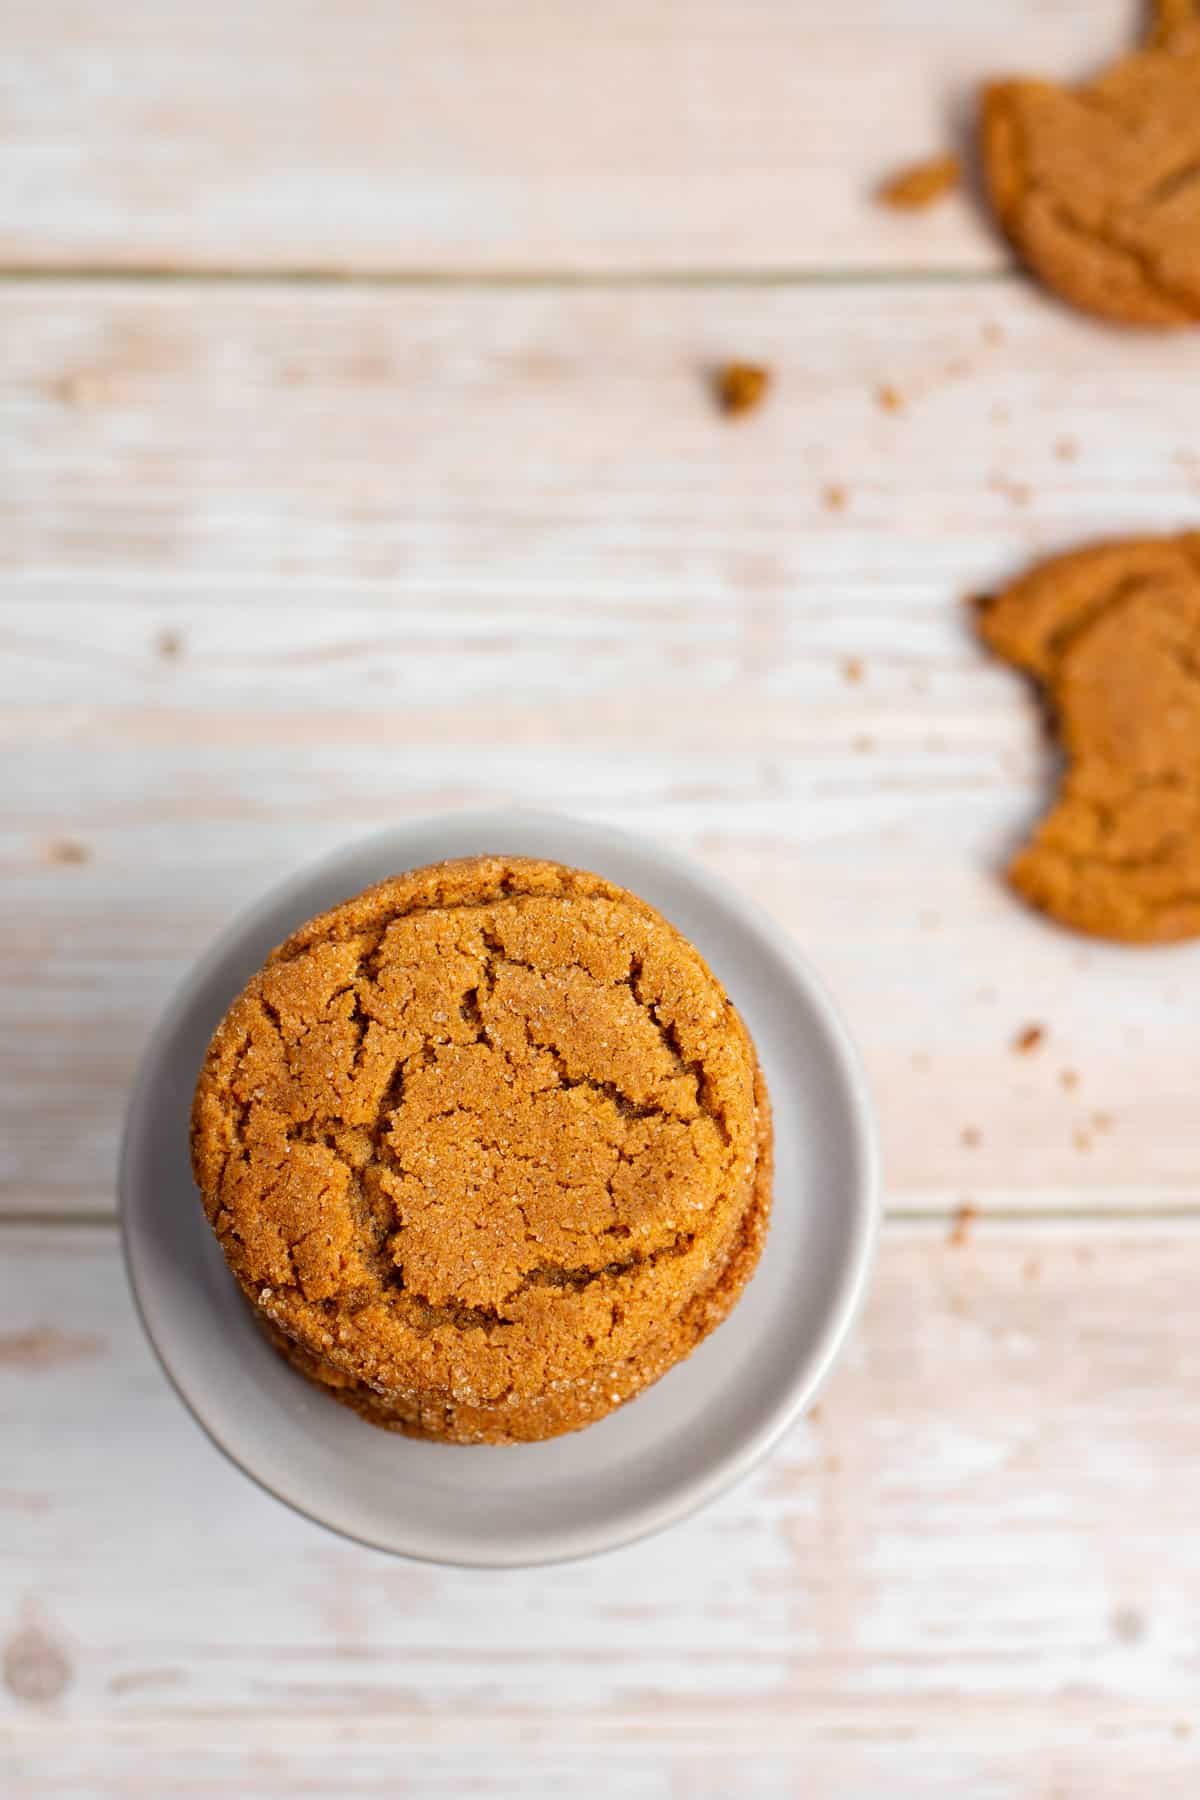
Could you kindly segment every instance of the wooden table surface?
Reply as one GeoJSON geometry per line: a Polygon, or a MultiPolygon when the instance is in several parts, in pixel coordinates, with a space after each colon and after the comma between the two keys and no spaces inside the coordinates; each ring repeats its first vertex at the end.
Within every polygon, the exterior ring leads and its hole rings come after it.
{"type": "Polygon", "coordinates": [[[839,0],[610,0],[609,5],[147,0],[15,0],[0,42],[0,860],[0,1790],[5,1796],[614,1795],[640,1800],[837,1796],[839,1800],[1157,1800],[1200,1793],[1200,1111],[1196,1103],[1198,947],[1132,953],[1068,937],[1022,911],[996,876],[1055,774],[1030,695],[973,642],[963,599],[1046,551],[1115,531],[1172,529],[1200,521],[1199,342],[1103,330],[1054,306],[1017,274],[969,191],[916,218],[871,203],[879,177],[961,134],[980,78],[1012,68],[1080,74],[1130,38],[1127,0],[839,0]],[[123,1279],[113,1203],[123,1101],[164,999],[215,932],[277,877],[358,833],[437,809],[518,799],[627,823],[689,852],[768,905],[828,979],[863,1050],[882,1120],[888,1218],[866,1318],[819,1403],[763,1469],[703,1515],[607,1560],[497,1576],[410,1566],[339,1542],[276,1506],[225,1464],[185,1416],[143,1343],[123,1279]],[[732,424],[713,409],[706,373],[725,356],[766,361],[775,381],[762,412],[732,424]]]}

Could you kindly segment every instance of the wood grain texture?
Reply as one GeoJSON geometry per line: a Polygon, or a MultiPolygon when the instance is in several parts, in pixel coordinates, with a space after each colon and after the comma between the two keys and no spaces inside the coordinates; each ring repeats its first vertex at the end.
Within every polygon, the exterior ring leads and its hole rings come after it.
{"type": "Polygon", "coordinates": [[[586,1792],[708,1800],[727,1793],[976,1796],[1004,1800],[1194,1793],[1200,1770],[1196,1685],[1200,1547],[1194,1528],[1200,1323],[1194,1304],[1196,1226],[1026,1224],[979,1228],[958,1248],[939,1225],[892,1225],[862,1327],[818,1406],[767,1465],[724,1500],[653,1542],[550,1572],[484,1575],[407,1565],[333,1540],[257,1492],[202,1439],[152,1363],[127,1300],[112,1229],[7,1228],[0,1271],[0,1668],[0,1763],[6,1796],[210,1793],[219,1779],[250,1800],[291,1792],[414,1793],[547,1794],[572,1757],[586,1757],[586,1792]]]}
{"type": "Polygon", "coordinates": [[[691,851],[763,900],[793,931],[836,991],[866,1056],[881,1109],[893,1209],[1187,1210],[1200,1198],[1193,1120],[1195,947],[1138,955],[1067,938],[1021,911],[996,872],[1045,795],[1053,770],[1029,694],[975,646],[962,598],[1046,550],[1112,531],[1178,528],[1200,517],[1192,344],[1119,338],[1073,320],[1023,287],[494,293],[46,284],[0,290],[0,430],[14,447],[0,499],[0,743],[18,776],[0,794],[0,854],[13,920],[0,942],[0,1203],[9,1212],[111,1209],[117,1129],[136,1058],[169,991],[218,928],[277,878],[355,834],[449,806],[521,800],[622,821],[691,851]],[[704,372],[728,350],[750,348],[776,372],[762,413],[732,425],[713,410],[704,372]],[[1013,1038],[1030,1021],[1047,1028],[1036,1055],[1014,1055],[1013,1038]],[[879,407],[880,383],[903,395],[902,412],[879,407]]]}
{"type": "Polygon", "coordinates": [[[174,0],[126,0],[101,8],[70,0],[11,0],[0,62],[0,262],[12,267],[316,268],[337,270],[656,270],[998,269],[1008,257],[967,192],[920,218],[883,215],[873,197],[883,177],[968,137],[978,84],[997,74],[1079,77],[1131,41],[1140,20],[1136,0],[1007,0],[1003,7],[924,0],[840,0],[835,6],[780,0],[614,0],[600,8],[535,0],[502,8],[481,0],[398,7],[385,0],[344,0],[336,6],[264,0],[249,8],[174,0]]]}

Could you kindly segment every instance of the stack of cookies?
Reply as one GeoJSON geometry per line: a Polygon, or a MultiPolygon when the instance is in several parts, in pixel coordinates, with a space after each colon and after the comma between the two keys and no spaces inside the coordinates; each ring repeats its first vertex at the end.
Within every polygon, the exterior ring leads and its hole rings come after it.
{"type": "Polygon", "coordinates": [[[592,1423],[657,1379],[722,1321],[738,1298],[758,1259],[770,1209],[771,1117],[752,1042],[734,1008],[698,953],[650,906],[597,876],[542,862],[486,857],[430,867],[383,883],[304,926],[267,961],[217,1028],[196,1090],[192,1161],[209,1219],[236,1278],[279,1349],[301,1373],[376,1425],[453,1443],[544,1439],[592,1423]]]}

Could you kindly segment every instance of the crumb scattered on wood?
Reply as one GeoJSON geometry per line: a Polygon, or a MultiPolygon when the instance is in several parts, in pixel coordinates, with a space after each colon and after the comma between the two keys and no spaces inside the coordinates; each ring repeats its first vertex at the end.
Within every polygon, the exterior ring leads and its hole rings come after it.
{"type": "Polygon", "coordinates": [[[1086,1130],[1078,1129],[1073,1134],[1074,1147],[1081,1152],[1088,1152],[1092,1146],[1092,1137],[1086,1130]]]}
{"type": "Polygon", "coordinates": [[[1079,1076],[1073,1068],[1064,1068],[1060,1075],[1060,1083],[1063,1089],[1068,1092],[1074,1091],[1079,1085],[1079,1076]]]}
{"type": "Polygon", "coordinates": [[[999,473],[991,475],[988,484],[991,490],[1004,496],[1017,505],[1028,504],[1032,496],[1032,490],[1028,484],[999,473]]]}
{"type": "Polygon", "coordinates": [[[1020,1054],[1029,1054],[1037,1050],[1045,1040],[1046,1034],[1045,1027],[1039,1024],[1028,1024],[1018,1033],[1013,1042],[1013,1049],[1020,1054]]]}
{"type": "Polygon", "coordinates": [[[882,384],[876,388],[875,395],[876,402],[881,409],[889,413],[896,414],[902,412],[905,407],[905,402],[901,393],[892,384],[882,384]]]}
{"type": "Polygon", "coordinates": [[[982,1134],[978,1127],[969,1126],[962,1129],[961,1138],[963,1145],[969,1148],[976,1148],[982,1143],[982,1134]]]}
{"type": "Polygon", "coordinates": [[[1097,1110],[1092,1113],[1092,1126],[1095,1131],[1102,1133],[1111,1130],[1113,1125],[1113,1117],[1107,1110],[1097,1110]]]}
{"type": "Polygon", "coordinates": [[[91,851],[87,845],[75,839],[64,838],[52,841],[48,846],[47,854],[50,861],[58,864],[71,865],[78,865],[86,863],[91,859],[91,851]]]}
{"type": "Polygon", "coordinates": [[[969,1241],[971,1228],[977,1217],[977,1208],[968,1202],[959,1207],[954,1215],[948,1237],[948,1244],[954,1248],[964,1247],[969,1241]]]}
{"type": "Polygon", "coordinates": [[[829,483],[822,489],[822,500],[825,507],[831,511],[844,511],[848,502],[848,492],[844,485],[837,483],[829,483]]]}
{"type": "Polygon", "coordinates": [[[168,628],[159,632],[155,639],[155,649],[160,656],[167,660],[176,660],[182,655],[184,644],[183,636],[179,631],[168,628]]]}
{"type": "Polygon", "coordinates": [[[954,190],[960,183],[962,170],[960,157],[952,153],[945,153],[904,167],[882,184],[877,193],[878,201],[891,208],[903,211],[920,210],[933,204],[954,190]]]}
{"type": "Polygon", "coordinates": [[[730,416],[746,414],[761,405],[770,381],[769,371],[764,366],[735,361],[727,363],[720,369],[717,379],[718,396],[723,411],[730,416]]]}
{"type": "Polygon", "coordinates": [[[73,409],[87,410],[102,404],[108,396],[109,384],[102,374],[89,371],[80,371],[65,375],[57,382],[56,393],[62,404],[73,409]]]}
{"type": "Polygon", "coordinates": [[[842,670],[845,680],[852,684],[862,683],[865,673],[865,668],[861,659],[855,656],[844,659],[842,666],[842,670]]]}

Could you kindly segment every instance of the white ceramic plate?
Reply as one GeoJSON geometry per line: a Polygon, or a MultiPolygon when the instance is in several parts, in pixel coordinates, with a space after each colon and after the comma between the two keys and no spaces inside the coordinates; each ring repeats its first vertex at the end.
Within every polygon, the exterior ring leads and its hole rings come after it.
{"type": "Polygon", "coordinates": [[[877,1158],[868,1095],[842,1024],[785,934],[751,904],[698,867],[615,829],[552,815],[495,812],[453,815],[403,826],[338,853],[279,889],[227,931],[171,1004],[146,1056],[127,1117],[120,1181],[126,1263],[146,1330],[177,1391],[213,1440],[248,1476],[296,1510],[353,1539],[414,1558],[479,1566],[517,1566],[565,1559],[611,1548],[671,1523],[724,1490],[769,1450],[805,1406],[835,1358],[865,1285],[877,1220],[877,1158]],[[741,1011],[756,1043],[773,1102],[776,1137],[775,1209],[760,1267],[732,1315],[692,1356],[633,1402],[580,1433],[534,1445],[454,1447],[409,1440],[368,1425],[297,1376],[265,1343],[224,1264],[192,1183],[187,1140],[192,1091],[212,1029],[271,948],[307,918],[388,875],[445,858],[484,853],[545,857],[598,871],[653,903],[701,950],[741,1011]]]}

